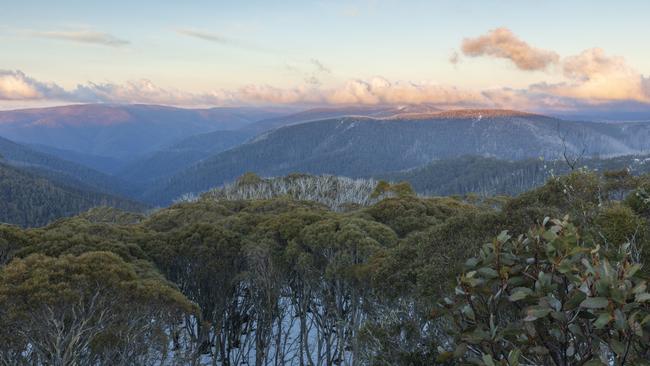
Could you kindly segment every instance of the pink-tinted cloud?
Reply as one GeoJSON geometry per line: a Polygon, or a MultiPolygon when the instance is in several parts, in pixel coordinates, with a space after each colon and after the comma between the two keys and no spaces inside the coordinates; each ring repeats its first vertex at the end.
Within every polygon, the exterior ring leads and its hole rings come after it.
{"type": "Polygon", "coordinates": [[[586,51],[567,62],[567,78],[565,82],[552,84],[541,82],[525,88],[516,89],[504,87],[481,90],[462,88],[430,82],[391,81],[382,77],[349,80],[338,87],[324,88],[319,84],[306,84],[293,88],[281,88],[265,85],[250,85],[237,89],[194,93],[161,87],[148,80],[131,81],[122,84],[89,82],[70,89],[65,89],[55,84],[42,82],[30,77],[19,71],[0,71],[0,102],[0,110],[27,103],[49,105],[56,101],[61,104],[78,103],[139,103],[194,107],[251,105],[335,105],[426,104],[434,105],[441,108],[463,108],[467,107],[516,109],[529,111],[572,110],[593,106],[629,102],[650,104],[650,78],[646,78],[621,62],[621,58],[609,58],[598,51],[586,51]],[[598,55],[599,62],[591,60],[598,55]]]}
{"type": "Polygon", "coordinates": [[[232,103],[247,104],[320,104],[324,103],[324,99],[320,89],[306,86],[302,87],[283,89],[265,85],[249,85],[239,89],[228,93],[232,103]]]}
{"type": "Polygon", "coordinates": [[[545,70],[551,65],[559,62],[559,55],[552,51],[544,50],[533,47],[520,39],[510,30],[506,28],[498,28],[488,32],[487,34],[474,38],[466,38],[462,43],[461,49],[464,55],[471,57],[488,56],[507,59],[513,62],[519,69],[528,71],[537,70],[545,70]]]}
{"type": "Polygon", "coordinates": [[[507,28],[497,28],[480,37],[464,40],[461,47],[464,54],[471,57],[488,56],[509,59],[521,70],[530,71],[540,70],[561,72],[566,81],[555,83],[539,83],[531,86],[522,93],[518,91],[514,94],[506,88],[495,91],[489,91],[485,94],[498,104],[510,103],[535,106],[544,105],[569,105],[589,103],[593,104],[626,101],[650,103],[650,94],[647,78],[629,65],[623,57],[609,55],[601,48],[588,49],[578,54],[561,58],[556,52],[534,48],[520,39],[507,28]],[[555,69],[549,70],[549,65],[558,65],[555,69]],[[531,103],[523,103],[524,99],[531,103]]]}
{"type": "Polygon", "coordinates": [[[568,80],[562,83],[546,86],[540,89],[550,94],[569,97],[597,102],[618,101],[626,100],[650,103],[650,96],[647,89],[647,79],[627,63],[623,57],[607,55],[605,51],[599,48],[593,48],[584,51],[577,55],[564,58],[562,63],[563,73],[568,80]]]}
{"type": "Polygon", "coordinates": [[[26,100],[49,99],[57,99],[65,96],[65,90],[54,84],[41,82],[29,77],[20,71],[0,70],[0,100],[26,100]]]}
{"type": "Polygon", "coordinates": [[[446,106],[455,105],[479,105],[488,102],[480,92],[427,82],[422,83],[408,82],[391,82],[384,78],[376,77],[369,80],[350,80],[343,87],[329,91],[327,95],[328,102],[332,104],[414,104],[429,103],[446,106]]]}
{"type": "Polygon", "coordinates": [[[576,80],[585,81],[595,78],[608,75],[633,72],[626,62],[624,58],[619,56],[608,56],[602,48],[593,48],[584,51],[577,55],[566,57],[563,61],[563,70],[566,77],[576,80]]]}

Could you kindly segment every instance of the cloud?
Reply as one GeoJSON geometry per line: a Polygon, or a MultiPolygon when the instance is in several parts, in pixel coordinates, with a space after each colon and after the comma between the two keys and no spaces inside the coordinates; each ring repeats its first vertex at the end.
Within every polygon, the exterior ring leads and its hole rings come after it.
{"type": "Polygon", "coordinates": [[[564,75],[571,79],[582,81],[587,81],[605,76],[618,75],[635,75],[639,74],[629,66],[623,57],[617,56],[608,56],[602,48],[592,48],[582,52],[578,55],[568,57],[563,60],[563,66],[564,75]]]}
{"type": "Polygon", "coordinates": [[[430,103],[443,106],[460,105],[483,105],[489,101],[478,92],[434,83],[396,82],[391,82],[381,77],[376,77],[369,80],[350,80],[343,87],[332,90],[328,93],[326,98],[329,103],[336,104],[413,104],[430,103]]]}
{"type": "Polygon", "coordinates": [[[30,31],[26,33],[32,37],[53,39],[93,44],[115,47],[128,45],[131,42],[116,37],[107,33],[100,32],[89,30],[80,30],[78,31],[30,31]]]}
{"type": "Polygon", "coordinates": [[[217,33],[201,30],[182,28],[184,29],[177,29],[176,32],[181,35],[225,46],[229,46],[247,50],[276,54],[278,51],[241,40],[225,36],[217,33]]]}
{"type": "Polygon", "coordinates": [[[527,43],[521,40],[510,30],[502,27],[490,31],[486,34],[475,38],[467,38],[463,40],[461,48],[463,54],[470,57],[489,56],[500,58],[508,59],[514,63],[518,69],[527,71],[540,70],[545,70],[551,65],[559,62],[559,56],[557,53],[532,47],[527,43]]]}
{"type": "Polygon", "coordinates": [[[448,59],[451,64],[456,65],[460,62],[460,56],[458,52],[457,51],[453,51],[449,57],[449,59],[448,59]]]}
{"type": "Polygon", "coordinates": [[[266,85],[249,85],[229,93],[232,102],[236,104],[322,104],[325,102],[322,90],[308,86],[286,89],[278,88],[266,85]]]}
{"type": "Polygon", "coordinates": [[[180,34],[212,42],[223,44],[232,44],[233,40],[218,34],[204,31],[188,29],[179,29],[175,31],[180,34]]]}
{"type": "Polygon", "coordinates": [[[325,73],[331,73],[331,71],[328,67],[324,66],[324,64],[318,60],[314,58],[313,57],[310,61],[310,63],[316,67],[316,71],[318,72],[325,73]]]}
{"type": "Polygon", "coordinates": [[[41,82],[29,77],[22,72],[18,71],[0,70],[0,100],[27,100],[50,99],[56,99],[67,96],[65,92],[61,87],[54,84],[41,82]]]}
{"type": "Polygon", "coordinates": [[[601,48],[593,48],[584,51],[577,55],[567,57],[563,59],[562,64],[563,75],[569,80],[565,82],[547,85],[543,84],[534,86],[535,89],[551,94],[598,102],[609,101],[621,101],[626,100],[644,102],[650,102],[647,80],[644,76],[628,64],[624,58],[619,56],[609,56],[601,48]]]}
{"type": "Polygon", "coordinates": [[[619,56],[608,56],[602,48],[593,48],[584,51],[577,55],[568,57],[563,60],[563,68],[564,74],[567,78],[583,81],[588,81],[595,78],[616,74],[637,74],[627,64],[624,58],[619,56]]]}
{"type": "Polygon", "coordinates": [[[140,103],[155,104],[178,105],[204,105],[215,104],[221,101],[217,98],[211,98],[205,95],[189,93],[171,89],[166,89],[159,87],[149,80],[145,79],[130,81],[123,84],[101,83],[88,83],[85,85],[78,85],[74,90],[70,91],[69,96],[73,101],[95,103],[99,102],[106,103],[140,103]]]}
{"type": "Polygon", "coordinates": [[[647,78],[629,65],[623,57],[608,55],[602,48],[593,48],[585,50],[578,54],[562,58],[555,52],[533,48],[506,28],[497,28],[480,37],[464,40],[461,47],[463,54],[473,57],[488,56],[510,59],[520,70],[531,71],[541,70],[560,72],[565,81],[551,84],[543,82],[529,86],[526,90],[513,93],[503,89],[497,92],[488,91],[486,96],[492,97],[495,102],[500,103],[528,100],[530,105],[562,106],[597,104],[625,101],[632,101],[650,104],[650,86],[647,78]],[[548,70],[550,65],[555,65],[559,68],[548,70]]]}
{"type": "Polygon", "coordinates": [[[380,76],[368,79],[352,79],[336,87],[324,88],[318,79],[306,80],[303,85],[292,88],[279,88],[267,85],[248,85],[241,88],[228,90],[219,89],[206,92],[195,93],[169,88],[164,88],[147,79],[129,81],[121,84],[89,82],[65,89],[56,84],[37,80],[19,71],[0,71],[0,109],[28,103],[44,105],[79,103],[138,103],[193,107],[275,105],[337,105],[430,104],[442,108],[501,108],[543,112],[547,111],[604,110],[608,105],[619,108],[650,106],[650,79],[641,75],[615,57],[609,57],[597,51],[588,50],[578,55],[567,64],[570,76],[565,82],[552,84],[543,82],[517,89],[505,87],[477,90],[440,84],[428,81],[392,81],[380,76]],[[601,59],[595,68],[593,59],[596,55],[601,59]]]}
{"type": "Polygon", "coordinates": [[[162,88],[145,79],[127,82],[123,84],[89,82],[66,90],[55,84],[40,82],[27,76],[21,72],[0,71],[0,98],[4,100],[40,100],[44,101],[54,99],[74,103],[144,103],[186,106],[202,106],[270,104],[398,104],[434,103],[443,105],[462,104],[473,104],[489,102],[481,93],[433,83],[393,82],[381,77],[376,77],[369,80],[356,79],[350,80],[339,87],[322,89],[318,80],[310,80],[302,86],[293,88],[278,88],[266,85],[249,85],[233,90],[217,90],[205,93],[191,93],[173,89],[162,88]]]}
{"type": "Polygon", "coordinates": [[[321,81],[316,76],[312,75],[310,76],[308,76],[304,78],[305,83],[312,85],[317,86],[321,85],[321,81]]]}
{"type": "Polygon", "coordinates": [[[321,61],[315,58],[312,58],[307,61],[285,63],[284,67],[288,72],[300,76],[305,83],[312,86],[319,86],[323,84],[321,80],[322,77],[326,77],[333,72],[329,67],[325,66],[321,61]]]}

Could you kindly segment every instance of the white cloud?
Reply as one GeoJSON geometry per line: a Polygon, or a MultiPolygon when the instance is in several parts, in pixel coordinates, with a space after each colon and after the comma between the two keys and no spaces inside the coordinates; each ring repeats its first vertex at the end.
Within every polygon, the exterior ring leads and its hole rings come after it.
{"type": "Polygon", "coordinates": [[[317,59],[312,58],[310,61],[311,64],[315,66],[316,70],[316,72],[329,73],[331,73],[331,70],[322,63],[322,62],[317,59]]]}
{"type": "Polygon", "coordinates": [[[448,59],[451,64],[456,65],[460,62],[460,55],[458,52],[454,50],[449,57],[449,59],[448,59]]]}
{"type": "Polygon", "coordinates": [[[212,42],[223,44],[229,44],[234,42],[232,40],[219,34],[214,33],[205,31],[190,29],[178,29],[176,32],[180,34],[212,42]]]}
{"type": "Polygon", "coordinates": [[[91,30],[76,30],[74,31],[32,31],[26,32],[26,34],[33,37],[42,38],[62,40],[83,43],[95,44],[114,47],[124,46],[129,44],[130,42],[126,40],[118,38],[110,34],[91,30]]]}

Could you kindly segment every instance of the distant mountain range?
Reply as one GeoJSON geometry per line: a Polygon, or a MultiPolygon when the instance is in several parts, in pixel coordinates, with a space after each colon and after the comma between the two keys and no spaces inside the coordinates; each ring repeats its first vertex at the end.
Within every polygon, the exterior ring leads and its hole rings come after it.
{"type": "Polygon", "coordinates": [[[281,116],[262,120],[242,127],[242,130],[249,132],[254,135],[281,127],[301,123],[326,119],[354,116],[359,116],[381,118],[412,114],[433,113],[442,111],[434,106],[426,104],[421,105],[381,106],[360,106],[338,107],[316,108],[303,111],[285,116],[281,116]]]}
{"type": "MultiPolygon", "coordinates": [[[[318,108],[292,113],[290,109],[241,107],[234,108],[186,109],[152,105],[123,105],[89,104],[25,110],[0,111],[0,136],[28,145],[36,150],[110,174],[127,174],[150,162],[156,167],[156,159],[169,157],[170,161],[190,164],[219,152],[221,147],[205,148],[206,142],[229,149],[233,141],[240,143],[263,132],[287,125],[322,119],[346,116],[386,117],[408,112],[429,112],[438,111],[435,107],[427,105],[409,106],[371,106],[318,108]],[[187,139],[193,140],[196,135],[203,145],[199,149],[191,148],[192,152],[184,151],[187,157],[168,156],[170,152],[177,149],[173,146],[187,139]],[[237,131],[237,133],[222,133],[217,131],[237,131]]],[[[142,182],[141,177],[134,178],[142,182]]]]}
{"type": "Polygon", "coordinates": [[[386,177],[413,181],[419,190],[445,194],[477,190],[486,192],[509,193],[514,182],[492,177],[493,184],[483,185],[487,180],[470,177],[478,171],[486,178],[498,172],[511,173],[516,170],[527,180],[519,185],[527,187],[546,177],[533,160],[542,157],[550,161],[563,156],[608,157],[650,154],[650,122],[617,123],[568,121],[541,115],[509,110],[460,110],[442,111],[431,105],[373,106],[354,106],[317,108],[296,112],[265,108],[240,108],[186,109],[145,105],[78,105],[62,107],[0,112],[0,135],[21,143],[0,139],[0,154],[4,155],[8,164],[57,184],[114,196],[124,196],[154,205],[167,204],[182,194],[201,192],[229,182],[248,171],[264,176],[279,176],[295,172],[339,175],[351,177],[386,177]],[[473,187],[465,183],[479,181],[481,185],[473,187]],[[448,177],[443,183],[437,175],[448,177]],[[454,178],[453,174],[468,178],[454,178]]]}
{"type": "MultiPolygon", "coordinates": [[[[46,146],[60,150],[125,161],[150,153],[193,135],[220,130],[230,130],[237,129],[256,121],[285,114],[285,111],[266,108],[232,108],[186,109],[148,105],[117,105],[91,104],[46,108],[9,111],[0,111],[0,136],[22,143],[46,146]]],[[[104,167],[110,169],[116,167],[104,167]]]]}
{"type": "Polygon", "coordinates": [[[353,177],[371,176],[389,172],[415,168],[437,160],[451,159],[469,155],[515,160],[543,157],[547,159],[556,159],[564,154],[606,157],[647,153],[650,149],[650,123],[598,123],[565,121],[550,117],[514,111],[494,110],[465,110],[429,113],[407,113],[378,118],[362,117],[343,117],[285,126],[259,135],[245,144],[210,157],[160,182],[145,194],[147,201],[162,202],[186,192],[198,192],[231,181],[236,177],[249,171],[268,176],[284,175],[293,172],[342,175],[353,177]]]}

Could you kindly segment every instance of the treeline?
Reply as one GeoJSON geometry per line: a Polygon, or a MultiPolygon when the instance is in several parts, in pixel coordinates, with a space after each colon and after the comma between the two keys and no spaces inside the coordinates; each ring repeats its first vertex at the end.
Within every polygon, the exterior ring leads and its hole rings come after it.
{"type": "MultiPolygon", "coordinates": [[[[479,363],[487,365],[506,364],[506,358],[484,356],[462,331],[457,333],[441,302],[453,296],[457,277],[466,270],[465,259],[481,253],[505,229],[514,237],[547,223],[545,218],[569,215],[578,234],[569,235],[576,245],[588,245],[592,254],[608,255],[621,244],[633,245],[639,263],[646,263],[650,238],[650,176],[633,177],[626,170],[601,175],[580,171],[550,180],[542,187],[513,198],[457,198],[417,197],[404,185],[381,184],[371,195],[386,197],[371,205],[334,211],[322,204],[281,195],[266,199],[230,199],[226,196],[208,195],[163,209],[148,216],[129,215],[106,209],[59,221],[45,228],[24,230],[0,225],[0,359],[7,365],[57,364],[140,365],[180,364],[261,365],[415,365],[479,363]],[[477,349],[478,359],[467,356],[477,349]],[[455,346],[464,344],[467,348],[456,351],[455,346]]],[[[629,347],[628,363],[643,356],[636,343],[629,347]]],[[[524,348],[522,357],[532,360],[530,353],[543,349],[524,348]]],[[[641,267],[634,276],[646,276],[646,268],[641,267]]],[[[480,273],[492,277],[493,271],[480,269],[480,273]]],[[[644,335],[644,327],[634,330],[644,335]]]]}
{"type": "MultiPolygon", "coordinates": [[[[472,193],[482,196],[507,195],[514,196],[542,185],[551,177],[565,175],[572,170],[564,159],[554,160],[530,159],[511,161],[494,158],[477,156],[466,156],[457,158],[438,160],[414,169],[377,175],[375,179],[385,179],[391,181],[408,181],[418,193],[425,195],[464,195],[472,193]]],[[[644,174],[650,172],[650,167],[647,156],[625,156],[610,158],[587,158],[574,154],[568,158],[577,165],[573,168],[586,169],[597,172],[602,172],[627,169],[634,175],[644,174]]]]}
{"type": "Polygon", "coordinates": [[[59,218],[72,216],[96,206],[110,206],[117,207],[127,210],[143,210],[146,206],[127,199],[56,183],[45,178],[6,164],[0,161],[0,223],[10,223],[25,227],[43,226],[59,218]]]}

